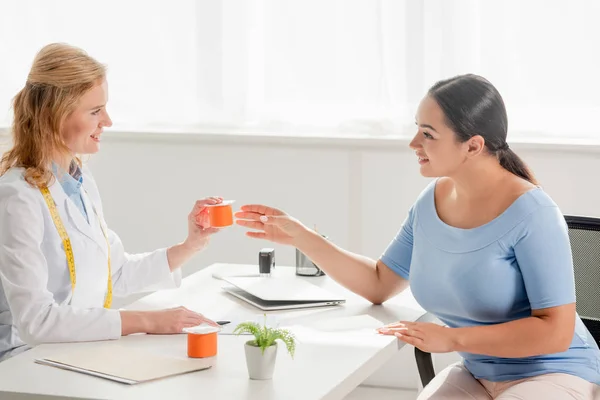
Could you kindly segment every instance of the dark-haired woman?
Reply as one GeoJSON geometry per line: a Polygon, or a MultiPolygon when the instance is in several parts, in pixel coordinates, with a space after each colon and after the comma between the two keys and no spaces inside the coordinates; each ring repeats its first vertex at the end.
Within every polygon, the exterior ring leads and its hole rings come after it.
{"type": "Polygon", "coordinates": [[[572,257],[566,224],[557,205],[538,185],[532,174],[507,143],[507,115],[501,95],[489,81],[476,75],[463,75],[436,83],[421,102],[416,117],[418,131],[409,146],[415,151],[423,176],[436,178],[418,197],[397,235],[377,261],[341,249],[281,210],[258,204],[245,205],[237,215],[239,224],[258,231],[248,232],[248,236],[295,246],[308,256],[333,279],[375,304],[380,304],[410,286],[414,296],[423,308],[437,316],[446,326],[429,323],[402,321],[380,328],[380,333],[392,335],[427,352],[438,353],[458,351],[464,360],[440,372],[420,395],[418,399],[593,399],[600,383],[600,351],[576,312],[572,257]]]}

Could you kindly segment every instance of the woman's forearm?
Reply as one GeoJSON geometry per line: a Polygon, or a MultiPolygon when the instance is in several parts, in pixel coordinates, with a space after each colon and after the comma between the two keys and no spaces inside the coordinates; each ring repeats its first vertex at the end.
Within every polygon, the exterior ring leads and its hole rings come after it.
{"type": "MultiPolygon", "coordinates": [[[[377,305],[386,300],[399,290],[393,290],[398,287],[389,283],[383,284],[380,278],[380,271],[376,261],[364,256],[358,255],[342,249],[312,230],[308,229],[295,240],[294,246],[301,251],[332,278],[345,287],[377,305]]],[[[403,279],[397,276],[398,280],[403,279]]]]}
{"type": "Polygon", "coordinates": [[[562,352],[567,350],[572,340],[573,330],[570,334],[558,333],[562,331],[568,333],[570,330],[560,329],[555,329],[551,321],[545,318],[533,316],[500,324],[460,328],[454,328],[456,351],[500,357],[514,358],[525,357],[562,352]]]}
{"type": "Polygon", "coordinates": [[[179,268],[195,254],[202,249],[196,249],[191,247],[184,242],[173,246],[167,249],[167,257],[169,265],[171,272],[179,268]]]}
{"type": "Polygon", "coordinates": [[[151,327],[149,326],[150,320],[148,317],[148,313],[143,311],[120,311],[121,321],[121,332],[122,336],[137,333],[146,333],[151,331],[151,327]]]}

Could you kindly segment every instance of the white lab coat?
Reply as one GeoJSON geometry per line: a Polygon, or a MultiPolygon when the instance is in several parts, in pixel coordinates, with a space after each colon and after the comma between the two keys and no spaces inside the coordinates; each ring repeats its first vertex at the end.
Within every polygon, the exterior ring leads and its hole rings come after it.
{"type": "MultiPolygon", "coordinates": [[[[24,181],[22,168],[13,168],[0,178],[0,302],[0,361],[39,343],[118,339],[121,335],[121,318],[118,310],[103,308],[108,278],[106,241],[101,229],[100,222],[93,211],[92,203],[105,225],[99,192],[91,173],[84,166],[83,175],[82,195],[89,219],[89,223],[74,203],[67,196],[56,179],[49,188],[72,245],[76,270],[76,287],[72,294],[69,272],[62,242],[41,192],[24,181]]],[[[110,244],[113,287],[113,296],[124,296],[135,292],[177,287],[181,282],[181,271],[170,272],[165,249],[137,255],[126,254],[119,236],[109,229],[108,234],[110,244]]]]}

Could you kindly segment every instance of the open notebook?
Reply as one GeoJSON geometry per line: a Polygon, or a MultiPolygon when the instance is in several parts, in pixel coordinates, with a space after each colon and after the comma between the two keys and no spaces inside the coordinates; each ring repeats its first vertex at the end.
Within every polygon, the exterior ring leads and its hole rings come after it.
{"type": "Polygon", "coordinates": [[[145,351],[125,346],[105,345],[98,345],[98,343],[90,343],[90,346],[79,347],[68,352],[63,351],[49,357],[34,360],[35,362],[41,364],[86,374],[127,384],[135,384],[150,381],[157,379],[210,368],[213,362],[211,358],[201,359],[171,358],[158,355],[145,351]]]}

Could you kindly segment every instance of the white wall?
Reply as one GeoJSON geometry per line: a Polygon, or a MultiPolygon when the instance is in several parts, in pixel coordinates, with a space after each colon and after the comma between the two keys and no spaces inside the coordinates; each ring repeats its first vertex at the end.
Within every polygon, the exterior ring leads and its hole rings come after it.
{"type": "MultiPolygon", "coordinates": [[[[101,190],[106,218],[110,226],[119,233],[129,252],[137,252],[170,245],[185,238],[186,230],[186,217],[195,199],[210,195],[217,195],[236,200],[238,205],[250,202],[263,202],[284,209],[309,225],[317,224],[319,230],[343,247],[375,258],[379,256],[396,233],[409,207],[429,181],[419,175],[415,156],[402,139],[309,139],[248,136],[135,134],[110,132],[105,135],[102,152],[91,158],[89,162],[101,190]]],[[[600,147],[596,146],[512,144],[512,148],[519,153],[533,169],[546,190],[566,213],[600,216],[600,190],[596,184],[600,163],[600,147]]],[[[256,263],[260,248],[273,245],[244,237],[244,228],[232,227],[215,236],[209,249],[198,255],[184,269],[189,274],[214,262],[256,263]]],[[[368,380],[367,384],[390,386],[416,387],[417,376],[411,348],[407,348],[383,369],[368,380]]],[[[275,245],[278,264],[294,265],[294,249],[275,245]]],[[[458,358],[451,354],[438,358],[440,367],[458,358]]]]}
{"type": "MultiPolygon", "coordinates": [[[[186,233],[186,217],[196,199],[210,195],[218,195],[237,200],[236,205],[252,202],[263,202],[283,209],[322,232],[344,248],[374,257],[379,256],[396,232],[415,198],[429,181],[419,175],[416,158],[404,139],[349,139],[287,138],[234,135],[142,134],[109,132],[105,134],[101,152],[88,160],[102,193],[106,218],[113,229],[119,233],[128,249],[133,252],[169,245],[184,238],[186,233]]],[[[512,148],[529,164],[546,190],[566,213],[600,216],[600,209],[597,205],[600,191],[595,182],[600,165],[600,146],[512,144],[512,148]]],[[[269,243],[246,238],[242,227],[232,227],[215,236],[209,249],[197,256],[186,269],[190,272],[214,262],[256,262],[258,250],[269,243]]],[[[278,263],[292,265],[294,261],[293,249],[275,245],[278,263]]]]}

